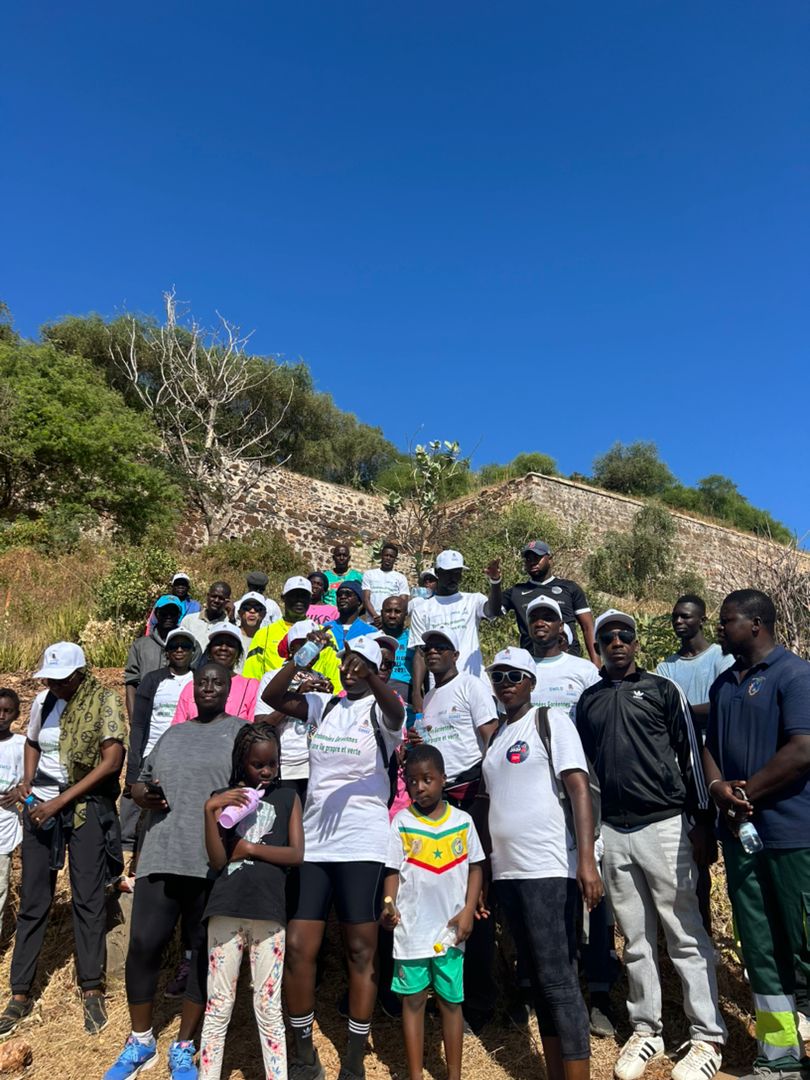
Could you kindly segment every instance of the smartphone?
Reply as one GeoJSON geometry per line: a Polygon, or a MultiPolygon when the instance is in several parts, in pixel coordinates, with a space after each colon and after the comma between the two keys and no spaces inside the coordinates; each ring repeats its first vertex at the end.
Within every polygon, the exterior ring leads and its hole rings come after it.
{"type": "Polygon", "coordinates": [[[168,808],[168,801],[161,785],[157,783],[146,781],[145,786],[149,794],[156,795],[166,802],[168,808]]]}

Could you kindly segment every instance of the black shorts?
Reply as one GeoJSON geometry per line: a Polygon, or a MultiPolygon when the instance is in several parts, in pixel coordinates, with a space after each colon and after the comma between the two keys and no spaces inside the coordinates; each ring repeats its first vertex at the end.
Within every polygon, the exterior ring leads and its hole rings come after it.
{"type": "Polygon", "coordinates": [[[329,862],[305,862],[288,878],[288,913],[290,919],[325,921],[334,902],[339,923],[358,924],[378,921],[381,913],[382,888],[385,868],[383,863],[367,861],[327,863],[329,862]]]}

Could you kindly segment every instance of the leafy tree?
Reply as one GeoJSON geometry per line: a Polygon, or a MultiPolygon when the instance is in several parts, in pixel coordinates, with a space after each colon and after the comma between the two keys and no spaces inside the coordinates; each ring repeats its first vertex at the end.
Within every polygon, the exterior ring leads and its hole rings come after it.
{"type": "Polygon", "coordinates": [[[558,475],[558,470],[556,460],[548,454],[537,452],[517,454],[510,464],[510,470],[513,476],[521,476],[532,472],[547,475],[558,475]]]}
{"type": "Polygon", "coordinates": [[[658,495],[674,483],[674,477],[665,463],[660,460],[656,446],[651,442],[636,442],[628,445],[617,442],[604,454],[593,461],[594,479],[597,484],[605,489],[631,495],[658,495]]]}
{"type": "Polygon", "coordinates": [[[13,319],[9,307],[5,302],[0,300],[0,344],[16,344],[19,340],[19,336],[13,328],[13,319]]]}
{"type": "Polygon", "coordinates": [[[50,344],[0,345],[0,394],[5,420],[0,432],[0,511],[7,517],[20,514],[36,518],[49,515],[63,526],[70,520],[88,521],[88,516],[107,515],[128,538],[138,538],[153,521],[164,521],[178,502],[179,492],[160,462],[158,434],[146,418],[127,408],[120,395],[107,386],[102,375],[87,360],[60,352],[50,344]]]}

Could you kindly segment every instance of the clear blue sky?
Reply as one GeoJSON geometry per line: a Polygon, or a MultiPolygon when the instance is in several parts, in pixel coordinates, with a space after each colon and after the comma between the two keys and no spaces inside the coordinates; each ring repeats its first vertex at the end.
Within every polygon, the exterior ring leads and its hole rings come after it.
{"type": "Polygon", "coordinates": [[[810,8],[805,0],[702,0],[566,3],[332,3],[58,4],[47,0],[5,10],[2,86],[3,214],[0,290],[25,335],[66,312],[159,311],[161,291],[173,284],[204,321],[217,309],[254,333],[254,350],[306,359],[320,388],[398,443],[455,437],[480,465],[535,448],[555,455],[563,471],[589,471],[593,457],[616,441],[655,440],[669,466],[687,483],[716,471],[733,477],[744,494],[802,533],[808,530],[808,251],[810,247],[810,8]]]}

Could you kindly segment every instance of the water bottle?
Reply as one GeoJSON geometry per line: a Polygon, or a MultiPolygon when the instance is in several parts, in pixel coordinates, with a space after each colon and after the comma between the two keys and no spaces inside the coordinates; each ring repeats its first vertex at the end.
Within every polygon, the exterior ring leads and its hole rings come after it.
{"type": "MultiPolygon", "coordinates": [[[[37,805],[38,801],[33,794],[29,794],[23,801],[24,805],[28,810],[29,812],[37,805]]],[[[46,831],[54,827],[55,823],[55,816],[52,816],[40,827],[42,831],[46,831]]]]}
{"type": "Polygon", "coordinates": [[[411,589],[411,598],[427,599],[431,598],[433,594],[432,590],[422,586],[416,586],[411,589]]]}
{"type": "Polygon", "coordinates": [[[424,713],[418,712],[414,714],[413,729],[425,743],[429,742],[429,738],[430,726],[424,724],[424,713]]]}
{"type": "Polygon", "coordinates": [[[764,846],[756,828],[750,820],[743,823],[739,829],[739,838],[745,852],[749,854],[753,854],[762,850],[764,846]]]}
{"type": "Polygon", "coordinates": [[[263,789],[243,788],[244,793],[248,796],[248,802],[243,805],[234,805],[225,807],[218,820],[218,824],[225,829],[233,828],[240,821],[255,810],[264,793],[263,789]]]}
{"type": "Polygon", "coordinates": [[[318,642],[310,640],[306,640],[294,654],[294,662],[296,666],[303,668],[308,667],[320,654],[324,646],[318,642]]]}
{"type": "Polygon", "coordinates": [[[454,927],[446,926],[433,946],[434,953],[438,955],[444,955],[451,947],[455,947],[457,942],[457,933],[454,927]]]}

